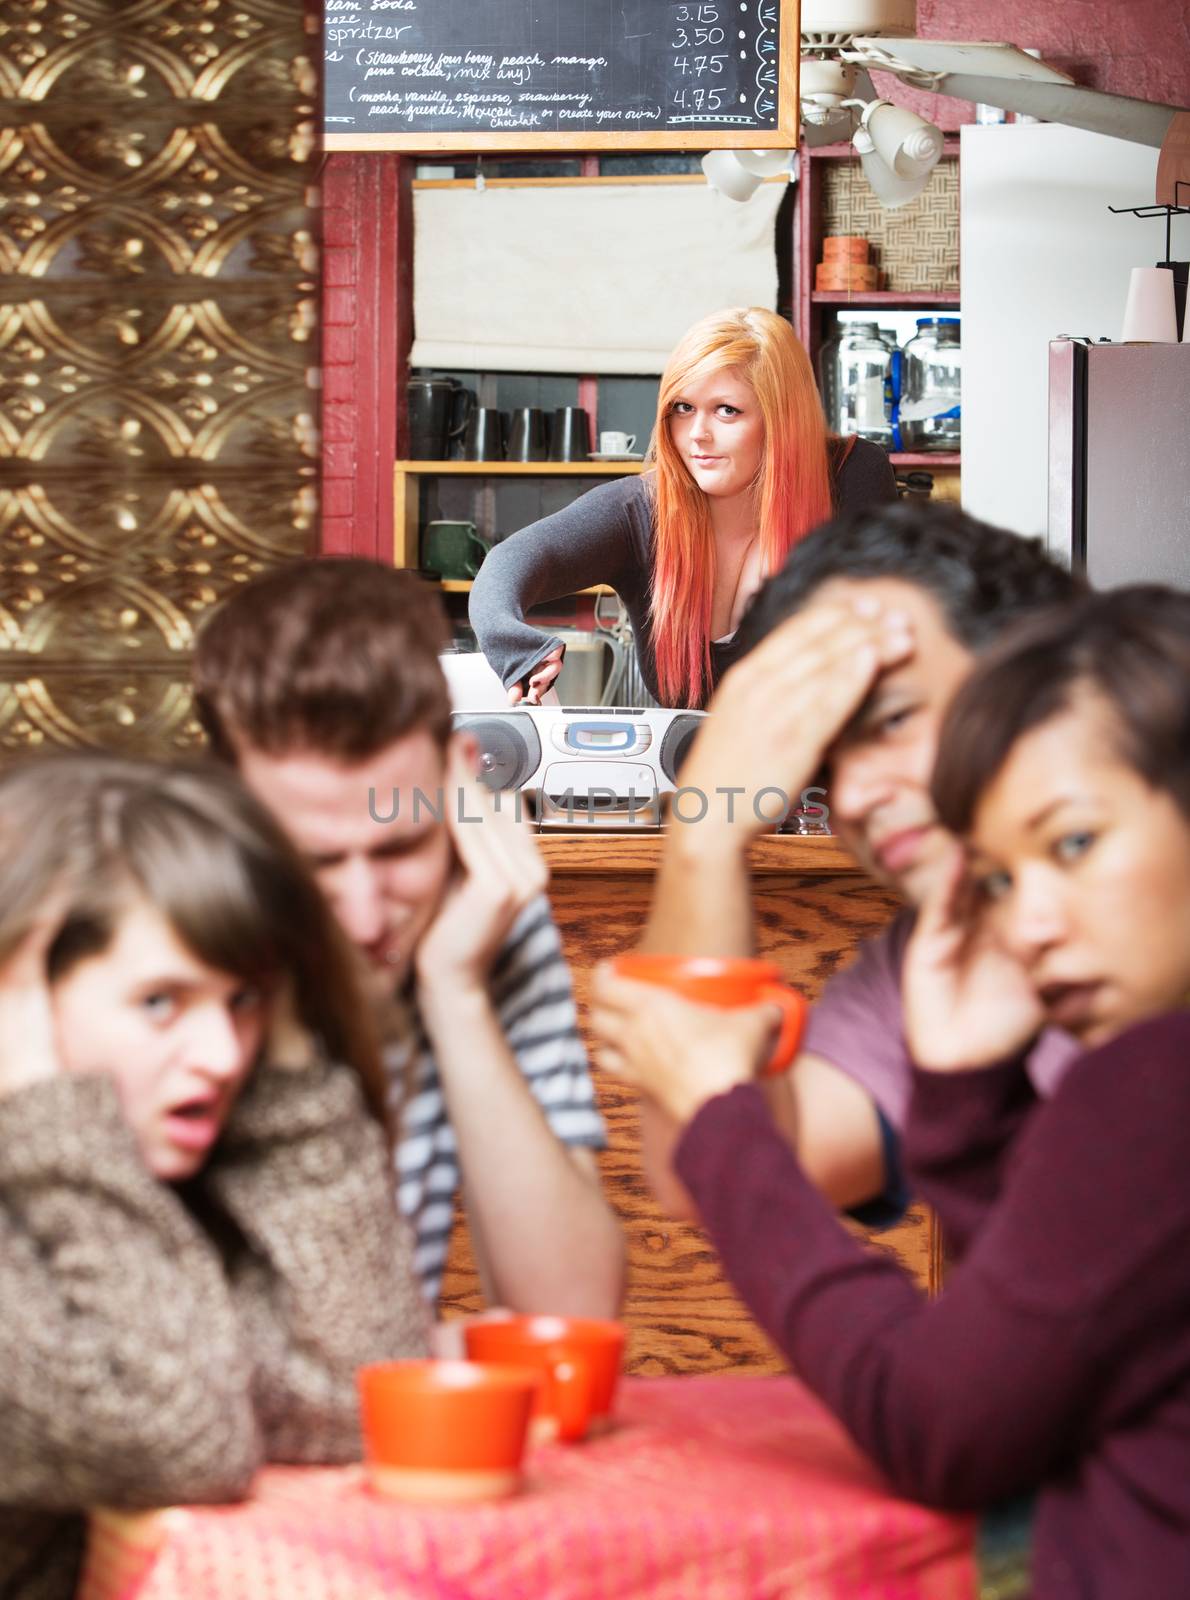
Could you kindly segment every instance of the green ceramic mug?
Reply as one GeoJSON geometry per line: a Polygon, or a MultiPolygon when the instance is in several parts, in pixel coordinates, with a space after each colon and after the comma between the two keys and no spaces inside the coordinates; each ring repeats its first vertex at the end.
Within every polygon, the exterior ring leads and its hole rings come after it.
{"type": "Polygon", "coordinates": [[[467,579],[475,576],[487,552],[487,546],[478,535],[474,524],[468,521],[434,520],[425,525],[422,541],[422,563],[424,567],[437,572],[445,579],[467,579]]]}

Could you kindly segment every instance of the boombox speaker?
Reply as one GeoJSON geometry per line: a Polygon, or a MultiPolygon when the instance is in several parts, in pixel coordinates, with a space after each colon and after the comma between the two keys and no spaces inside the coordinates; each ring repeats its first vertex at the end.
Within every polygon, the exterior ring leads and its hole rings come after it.
{"type": "Polygon", "coordinates": [[[505,711],[457,711],[452,718],[455,730],[471,732],[480,744],[481,780],[492,790],[522,790],[533,798],[540,828],[659,828],[663,797],[678,788],[680,770],[705,713],[684,710],[601,707],[536,707],[505,711]]]}
{"type": "Polygon", "coordinates": [[[705,713],[682,712],[676,714],[663,736],[660,757],[660,765],[667,778],[675,784],[705,713]]]}
{"type": "Polygon", "coordinates": [[[458,713],[452,719],[455,731],[468,731],[476,737],[480,746],[480,780],[491,790],[510,790],[523,788],[541,764],[541,741],[529,712],[510,712],[458,713]]]}

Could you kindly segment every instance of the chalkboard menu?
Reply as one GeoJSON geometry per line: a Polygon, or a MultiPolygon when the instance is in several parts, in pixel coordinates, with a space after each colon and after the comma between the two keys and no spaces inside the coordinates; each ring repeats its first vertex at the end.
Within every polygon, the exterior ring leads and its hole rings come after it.
{"type": "Polygon", "coordinates": [[[798,0],[325,0],[324,134],[327,149],[455,150],[625,147],[682,148],[791,146],[797,142],[798,0]]]}

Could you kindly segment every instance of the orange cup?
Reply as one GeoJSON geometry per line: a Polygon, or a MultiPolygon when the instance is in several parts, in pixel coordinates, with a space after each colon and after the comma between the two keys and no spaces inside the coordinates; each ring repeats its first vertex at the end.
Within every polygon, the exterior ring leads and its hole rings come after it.
{"type": "Polygon", "coordinates": [[[626,1335],[624,1326],[616,1321],[546,1315],[536,1315],[469,1324],[465,1330],[466,1351],[472,1360],[535,1367],[543,1379],[536,1401],[533,1430],[535,1438],[575,1441],[609,1424],[626,1335]]]}
{"type": "Polygon", "coordinates": [[[807,1005],[804,996],[781,981],[779,969],[772,963],[759,959],[686,956],[632,952],[613,958],[610,964],[618,976],[665,987],[689,1000],[728,1009],[768,1003],[780,1007],[783,1018],[776,1044],[764,1070],[765,1075],[778,1075],[788,1069],[797,1054],[805,1024],[807,1005]]]}
{"type": "Polygon", "coordinates": [[[518,1490],[529,1422],[540,1377],[533,1365],[500,1366],[463,1361],[422,1360],[382,1363],[362,1368],[357,1373],[366,1466],[374,1490],[387,1496],[422,1502],[452,1502],[503,1497],[518,1490]]]}

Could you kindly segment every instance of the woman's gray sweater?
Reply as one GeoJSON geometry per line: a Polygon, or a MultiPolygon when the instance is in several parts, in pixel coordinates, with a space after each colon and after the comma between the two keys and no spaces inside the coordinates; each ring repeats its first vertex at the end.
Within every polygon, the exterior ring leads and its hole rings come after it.
{"type": "MultiPolygon", "coordinates": [[[[657,696],[649,594],[654,560],[650,475],[638,475],[601,484],[562,510],[532,524],[493,547],[482,566],[471,593],[469,616],[482,650],[506,687],[523,681],[540,661],[563,642],[526,622],[525,615],[531,608],[600,583],[613,587],[629,611],[641,673],[652,695],[657,696]]],[[[858,439],[835,475],[835,511],[841,513],[896,499],[896,482],[886,454],[880,446],[858,439]]],[[[738,655],[734,639],[711,646],[712,680],[706,696],[738,655]]]]}

